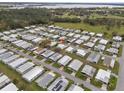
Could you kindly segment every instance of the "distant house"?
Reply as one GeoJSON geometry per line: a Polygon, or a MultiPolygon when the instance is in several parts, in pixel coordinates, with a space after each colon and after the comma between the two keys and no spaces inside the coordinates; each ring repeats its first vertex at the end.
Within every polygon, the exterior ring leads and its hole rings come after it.
{"type": "Polygon", "coordinates": [[[102,33],[98,33],[97,32],[96,37],[102,38],[103,36],[103,34],[102,33]]]}
{"type": "Polygon", "coordinates": [[[108,48],[106,51],[112,54],[118,54],[119,50],[115,48],[108,48]]]}
{"type": "Polygon", "coordinates": [[[63,44],[59,44],[58,43],[57,48],[63,49],[67,47],[68,46],[63,44]]]}
{"type": "Polygon", "coordinates": [[[105,64],[108,68],[109,67],[113,68],[115,63],[115,58],[111,57],[106,57],[108,56],[104,57],[104,62],[103,60],[104,66],[105,64]]]}
{"type": "Polygon", "coordinates": [[[70,53],[73,53],[75,49],[73,47],[70,46],[64,50],[68,52],[70,53]]]}
{"type": "Polygon", "coordinates": [[[82,57],[84,57],[87,53],[88,52],[82,49],[77,49],[77,50],[76,54],[82,57]]]}
{"type": "Polygon", "coordinates": [[[88,42],[83,44],[85,45],[85,46],[89,48],[91,48],[96,44],[92,42],[88,42]]]}
{"type": "Polygon", "coordinates": [[[101,44],[98,44],[98,45],[94,47],[94,50],[100,51],[104,51],[106,46],[101,44]]]}
{"type": "Polygon", "coordinates": [[[119,49],[121,45],[120,44],[119,42],[113,42],[112,45],[113,48],[118,48],[119,49]]]}
{"type": "Polygon", "coordinates": [[[113,39],[113,40],[118,42],[122,41],[122,37],[118,36],[114,36],[113,39]]]}
{"type": "Polygon", "coordinates": [[[99,39],[94,37],[93,36],[90,40],[90,42],[96,43],[99,39]]]}
{"type": "Polygon", "coordinates": [[[80,39],[86,41],[90,39],[90,36],[84,35],[80,37],[80,39]]]}
{"type": "Polygon", "coordinates": [[[74,43],[79,45],[83,43],[84,41],[80,39],[79,39],[74,42],[74,43]]]}
{"type": "Polygon", "coordinates": [[[108,40],[102,39],[98,42],[101,44],[106,45],[108,42],[108,40]]]}
{"type": "Polygon", "coordinates": [[[94,63],[98,63],[98,62],[100,59],[101,55],[98,53],[93,52],[88,56],[87,60],[94,63]]]}

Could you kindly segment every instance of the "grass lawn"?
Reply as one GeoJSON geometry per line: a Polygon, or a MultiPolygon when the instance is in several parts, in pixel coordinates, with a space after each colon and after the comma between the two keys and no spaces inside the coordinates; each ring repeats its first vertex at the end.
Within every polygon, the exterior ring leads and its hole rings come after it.
{"type": "Polygon", "coordinates": [[[32,52],[28,55],[33,56],[34,56],[36,55],[32,52]]]}
{"type": "Polygon", "coordinates": [[[88,24],[86,24],[82,22],[80,23],[54,23],[54,25],[59,26],[65,28],[79,29],[83,29],[89,31],[97,33],[102,33],[106,32],[108,34],[104,37],[111,39],[109,38],[112,38],[112,32],[117,32],[119,35],[124,34],[124,30],[123,32],[124,28],[124,27],[119,27],[121,28],[114,27],[112,28],[108,31],[105,26],[99,26],[101,25],[96,26],[92,26],[88,24]]]}
{"type": "Polygon", "coordinates": [[[43,57],[39,55],[38,54],[36,58],[40,60],[44,59],[43,58],[43,57]]]}
{"type": "Polygon", "coordinates": [[[62,67],[61,66],[60,64],[56,63],[55,63],[51,66],[58,68],[62,67]]]}
{"type": "Polygon", "coordinates": [[[41,88],[38,86],[37,85],[35,82],[29,83],[22,78],[21,75],[14,70],[13,70],[6,65],[0,62],[0,71],[2,72],[10,78],[13,82],[14,83],[15,83],[17,87],[21,90],[28,91],[43,91],[46,89],[41,88]]]}
{"type": "Polygon", "coordinates": [[[49,61],[48,59],[45,63],[50,64],[54,62],[50,60],[49,61]]]}
{"type": "Polygon", "coordinates": [[[116,60],[113,70],[112,68],[112,72],[118,75],[119,69],[119,64],[116,60]]]}
{"type": "Polygon", "coordinates": [[[120,57],[122,55],[122,51],[123,47],[122,44],[119,49],[119,53],[118,56],[120,57]]]}
{"type": "Polygon", "coordinates": [[[117,78],[113,76],[111,76],[108,87],[107,86],[108,91],[109,89],[110,91],[115,89],[116,88],[117,78]]]}
{"type": "Polygon", "coordinates": [[[77,55],[73,53],[64,52],[66,53],[63,54],[65,54],[73,58],[73,59],[77,59],[81,61],[81,62],[85,62],[85,58],[77,55]]]}
{"type": "Polygon", "coordinates": [[[88,78],[84,75],[79,71],[78,71],[75,76],[83,80],[86,80],[88,78]]]}
{"type": "Polygon", "coordinates": [[[64,69],[64,71],[70,74],[73,72],[72,70],[65,66],[64,69]]]}
{"type": "Polygon", "coordinates": [[[95,78],[92,78],[91,80],[91,84],[95,85],[97,87],[101,88],[102,86],[102,82],[95,80],[95,78]]]}
{"type": "Polygon", "coordinates": [[[69,83],[66,88],[65,90],[66,90],[70,89],[68,88],[71,87],[71,85],[75,82],[71,80],[67,80],[69,81],[69,83]]]}
{"type": "Polygon", "coordinates": [[[85,90],[83,91],[90,91],[92,90],[86,87],[82,84],[82,85],[79,86],[81,87],[85,90]]]}

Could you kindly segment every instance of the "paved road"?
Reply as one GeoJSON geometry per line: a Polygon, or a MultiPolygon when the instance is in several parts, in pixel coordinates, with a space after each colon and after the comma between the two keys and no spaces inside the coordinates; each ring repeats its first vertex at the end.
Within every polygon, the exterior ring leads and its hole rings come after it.
{"type": "Polygon", "coordinates": [[[123,46],[122,55],[119,60],[120,65],[119,70],[119,75],[118,78],[119,76],[116,88],[116,91],[124,91],[124,43],[123,46]]]}
{"type": "MultiPolygon", "coordinates": [[[[29,55],[25,54],[24,53],[14,49],[10,48],[7,48],[10,50],[18,54],[26,57],[27,58],[32,60],[35,64],[44,66],[45,67],[57,73],[58,73],[67,78],[74,81],[74,83],[78,84],[82,84],[88,88],[89,88],[94,91],[103,91],[103,90],[94,86],[88,82],[85,81],[75,77],[67,73],[52,66],[43,62],[44,61],[38,61],[40,60],[36,59],[29,55]]],[[[45,60],[44,58],[43,60],[45,60]]]]}

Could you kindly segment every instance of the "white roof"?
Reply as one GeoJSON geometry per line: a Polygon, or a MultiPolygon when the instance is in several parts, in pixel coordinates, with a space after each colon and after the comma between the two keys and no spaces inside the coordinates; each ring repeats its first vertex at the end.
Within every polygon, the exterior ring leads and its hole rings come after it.
{"type": "Polygon", "coordinates": [[[0,49],[0,54],[1,54],[7,51],[7,49],[0,49]]]}
{"type": "Polygon", "coordinates": [[[93,77],[94,74],[96,70],[95,68],[89,65],[85,65],[81,72],[89,76],[93,77]]]}
{"type": "Polygon", "coordinates": [[[25,63],[27,63],[25,62],[29,59],[24,58],[20,58],[10,63],[9,66],[13,67],[11,68],[16,68],[21,65],[25,63]]]}
{"type": "Polygon", "coordinates": [[[86,46],[91,48],[96,44],[92,42],[88,42],[84,44],[86,46]]]}
{"type": "Polygon", "coordinates": [[[51,50],[47,50],[43,53],[41,54],[45,57],[48,57],[54,54],[54,53],[56,53],[51,50]]]}
{"type": "Polygon", "coordinates": [[[28,62],[18,67],[16,70],[22,74],[32,68],[35,64],[31,63],[32,62],[28,62]]]}
{"type": "Polygon", "coordinates": [[[113,40],[118,41],[122,41],[122,37],[119,36],[115,36],[114,35],[113,40]]]}
{"type": "Polygon", "coordinates": [[[69,82],[67,79],[59,77],[59,78],[56,79],[48,88],[49,91],[64,91],[67,86],[69,82]]]}
{"type": "Polygon", "coordinates": [[[76,34],[72,37],[78,38],[82,35],[79,34],[76,34]]]}
{"type": "Polygon", "coordinates": [[[32,41],[36,43],[40,42],[40,41],[43,39],[39,37],[32,40],[32,41]]]}
{"type": "Polygon", "coordinates": [[[108,42],[108,40],[102,39],[98,42],[101,44],[102,44],[106,45],[108,42]]]}
{"type": "Polygon", "coordinates": [[[37,82],[39,86],[45,88],[47,87],[50,82],[54,80],[55,76],[55,74],[51,72],[47,73],[40,77],[36,80],[36,84],[37,82]]]}
{"type": "Polygon", "coordinates": [[[51,60],[56,61],[62,57],[62,54],[56,53],[49,57],[51,60]]]}
{"type": "Polygon", "coordinates": [[[79,38],[85,41],[87,41],[90,37],[91,36],[84,35],[81,37],[79,38]]]}
{"type": "Polygon", "coordinates": [[[97,33],[96,36],[101,37],[104,35],[101,33],[97,33]]]}
{"type": "Polygon", "coordinates": [[[95,49],[104,51],[105,49],[105,45],[99,44],[96,46],[95,45],[95,49]]]}
{"type": "Polygon", "coordinates": [[[64,66],[68,64],[72,59],[72,58],[66,55],[62,57],[58,62],[59,63],[62,65],[64,65],[64,66]]]}
{"type": "Polygon", "coordinates": [[[105,51],[107,51],[111,53],[119,54],[118,53],[119,50],[115,48],[110,48],[105,51]]]}
{"type": "Polygon", "coordinates": [[[3,59],[3,62],[6,64],[11,62],[19,57],[19,55],[13,55],[5,59],[3,59]]]}
{"type": "Polygon", "coordinates": [[[30,82],[36,78],[41,74],[43,73],[44,69],[41,67],[35,66],[37,67],[35,67],[23,75],[22,77],[29,82],[30,82]]]}
{"type": "Polygon", "coordinates": [[[13,83],[9,83],[9,84],[0,90],[1,91],[17,91],[18,89],[13,83]]]}
{"type": "Polygon", "coordinates": [[[95,78],[105,83],[108,83],[110,78],[111,72],[106,71],[101,69],[100,68],[95,78]]]}
{"type": "Polygon", "coordinates": [[[6,52],[0,55],[0,59],[2,60],[7,58],[13,55],[15,53],[8,51],[10,52],[6,52]]]}
{"type": "Polygon", "coordinates": [[[66,35],[70,37],[71,37],[75,34],[71,32],[66,35]]]}
{"type": "Polygon", "coordinates": [[[84,89],[77,85],[72,84],[70,88],[69,87],[68,91],[84,91],[84,89]]]}
{"type": "Polygon", "coordinates": [[[73,47],[69,46],[69,47],[65,49],[65,51],[70,52],[72,53],[74,49],[73,47]]]}
{"type": "Polygon", "coordinates": [[[84,40],[79,39],[75,41],[76,44],[80,44],[84,42],[84,40]]]}
{"type": "Polygon", "coordinates": [[[89,40],[94,43],[98,41],[98,38],[93,37],[89,40]]]}
{"type": "Polygon", "coordinates": [[[91,52],[91,53],[88,57],[87,59],[88,61],[98,63],[98,62],[100,59],[101,55],[99,53],[91,52]]]}
{"type": "Polygon", "coordinates": [[[77,49],[77,50],[76,54],[80,56],[85,56],[87,52],[85,50],[81,49],[77,49]]]}
{"type": "Polygon", "coordinates": [[[76,59],[74,60],[67,66],[76,71],[78,71],[81,66],[83,63],[80,61],[76,59]]]}
{"type": "Polygon", "coordinates": [[[93,32],[89,32],[90,35],[93,36],[96,34],[93,32]]]}
{"type": "Polygon", "coordinates": [[[0,88],[7,84],[11,81],[6,75],[2,75],[1,77],[0,75],[0,88]]]}
{"type": "Polygon", "coordinates": [[[66,45],[62,44],[58,44],[57,47],[63,49],[67,47],[66,45]]]}

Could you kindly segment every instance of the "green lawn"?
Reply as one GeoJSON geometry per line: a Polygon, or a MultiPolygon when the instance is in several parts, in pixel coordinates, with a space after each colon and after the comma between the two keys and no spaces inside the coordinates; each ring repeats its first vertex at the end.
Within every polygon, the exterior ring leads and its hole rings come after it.
{"type": "Polygon", "coordinates": [[[91,84],[95,85],[97,87],[101,88],[102,86],[102,82],[95,80],[95,78],[91,79],[91,84]]]}
{"type": "Polygon", "coordinates": [[[64,67],[64,71],[70,74],[73,72],[73,71],[66,66],[64,67]]]}
{"type": "Polygon", "coordinates": [[[107,86],[108,91],[109,89],[110,91],[115,89],[116,88],[117,78],[113,76],[111,76],[108,87],[107,86]]]}
{"type": "Polygon", "coordinates": [[[91,20],[92,19],[101,18],[107,18],[120,19],[124,19],[124,17],[114,15],[110,15],[104,16],[106,15],[101,15],[94,13],[90,15],[91,20]]]}
{"type": "Polygon", "coordinates": [[[43,57],[39,55],[38,54],[36,58],[40,60],[44,59],[43,58],[43,57]]]}
{"type": "Polygon", "coordinates": [[[65,90],[68,90],[70,88],[68,87],[72,87],[71,86],[74,82],[73,81],[68,79],[69,83],[66,88],[65,90]]]}
{"type": "Polygon", "coordinates": [[[50,64],[54,62],[50,60],[49,61],[48,59],[45,63],[50,64]]]}
{"type": "Polygon", "coordinates": [[[116,60],[113,70],[112,68],[112,72],[118,75],[119,69],[119,64],[116,60]]]}
{"type": "Polygon", "coordinates": [[[92,90],[86,87],[82,84],[79,86],[81,87],[85,90],[83,91],[90,91],[92,90]]]}
{"type": "Polygon", "coordinates": [[[76,73],[76,77],[81,78],[79,79],[85,80],[88,78],[79,71],[76,73]]]}
{"type": "Polygon", "coordinates": [[[55,63],[51,66],[58,68],[62,67],[61,66],[60,64],[56,63],[55,63]]]}
{"type": "Polygon", "coordinates": [[[21,75],[14,70],[13,70],[6,65],[0,62],[0,72],[2,72],[10,78],[16,85],[20,90],[29,91],[44,91],[46,90],[38,86],[37,85],[35,82],[29,83],[22,78],[21,75]]]}

